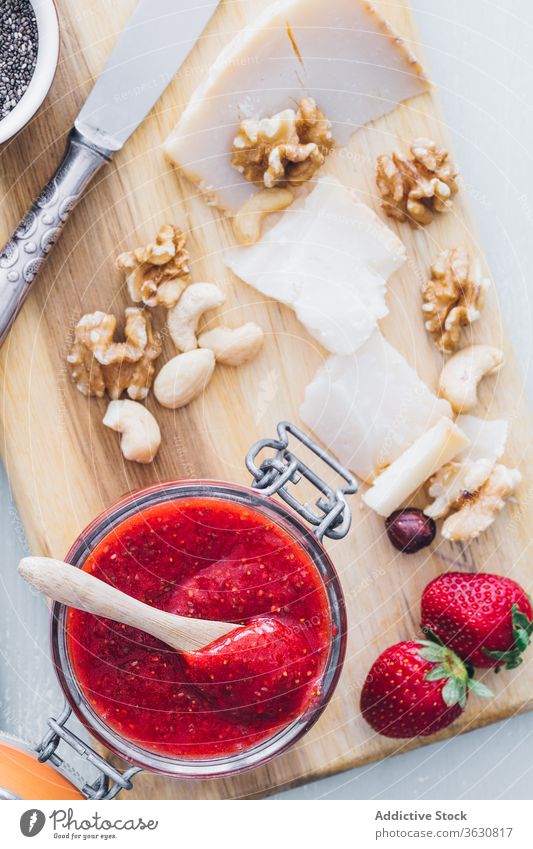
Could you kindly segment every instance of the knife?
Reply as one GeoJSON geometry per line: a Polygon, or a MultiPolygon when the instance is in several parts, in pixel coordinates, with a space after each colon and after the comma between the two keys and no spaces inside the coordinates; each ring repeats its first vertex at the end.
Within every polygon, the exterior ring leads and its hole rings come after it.
{"type": "Polygon", "coordinates": [[[218,5],[220,0],[140,0],[79,114],[69,135],[66,153],[57,170],[22,220],[11,238],[0,252],[0,346],[4,340],[26,298],[47,255],[60,235],[69,214],[93,176],[120,149],[150,111],[189,53],[218,5]]]}

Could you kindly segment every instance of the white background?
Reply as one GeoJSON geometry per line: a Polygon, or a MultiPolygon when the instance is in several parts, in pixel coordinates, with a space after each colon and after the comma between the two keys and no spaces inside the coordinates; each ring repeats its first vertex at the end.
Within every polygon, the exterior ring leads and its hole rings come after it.
{"type": "Polygon", "coordinates": [[[529,806],[519,802],[503,802],[496,806],[487,802],[455,802],[446,804],[426,802],[334,802],[327,811],[330,816],[317,816],[317,810],[311,801],[304,802],[295,814],[294,808],[278,801],[273,818],[262,828],[257,827],[265,818],[259,807],[263,802],[247,801],[228,805],[223,802],[204,802],[201,808],[197,802],[127,801],[119,805],[109,802],[78,802],[71,805],[72,815],[63,803],[39,802],[31,807],[25,802],[12,802],[2,809],[2,838],[8,848],[33,846],[38,848],[77,845],[88,845],[116,846],[120,849],[163,847],[190,845],[215,846],[219,849],[234,849],[238,839],[253,836],[254,849],[291,849],[295,846],[312,846],[345,845],[348,833],[357,849],[402,849],[445,849],[471,849],[475,846],[523,849],[531,844],[529,806]],[[99,831],[89,827],[95,813],[111,822],[144,819],[158,822],[155,830],[132,831],[107,827],[99,831]],[[33,845],[19,831],[19,817],[25,812],[30,812],[37,807],[47,818],[33,845]],[[389,814],[414,815],[416,819],[381,819],[389,814]],[[486,836],[486,828],[497,829],[497,836],[486,836]],[[474,834],[461,833],[461,829],[474,829],[474,834]],[[113,842],[101,842],[109,833],[113,842]],[[422,830],[427,836],[418,836],[422,830]]]}
{"type": "MultiPolygon", "coordinates": [[[[438,86],[446,120],[454,137],[457,158],[511,332],[529,393],[533,401],[531,286],[533,258],[533,0],[412,0],[431,75],[438,86]]],[[[284,798],[417,799],[532,799],[533,790],[533,713],[358,770],[282,794],[284,798]]],[[[48,660],[48,614],[44,603],[16,578],[15,566],[24,549],[24,539],[4,476],[0,476],[0,728],[32,740],[40,736],[50,711],[56,711],[62,702],[48,660]]]]}

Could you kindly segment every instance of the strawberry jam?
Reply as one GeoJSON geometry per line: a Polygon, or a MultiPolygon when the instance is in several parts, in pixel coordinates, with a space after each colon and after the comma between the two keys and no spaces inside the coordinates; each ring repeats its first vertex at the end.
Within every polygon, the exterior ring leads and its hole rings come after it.
{"type": "Polygon", "coordinates": [[[82,692],[96,713],[119,735],[153,752],[180,758],[222,757],[245,750],[266,739],[298,717],[319,696],[321,676],[328,656],[332,624],[324,584],[312,559],[285,529],[254,508],[220,498],[186,497],[145,508],[121,523],[100,541],[82,568],[134,597],[163,610],[187,616],[232,621],[243,626],[198,652],[180,654],[144,632],[70,608],[67,615],[67,644],[72,666],[82,692]]]}

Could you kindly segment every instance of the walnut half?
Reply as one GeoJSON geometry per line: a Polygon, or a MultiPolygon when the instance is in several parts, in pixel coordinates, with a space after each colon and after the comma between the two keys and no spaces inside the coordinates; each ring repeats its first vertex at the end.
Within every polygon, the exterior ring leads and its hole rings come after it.
{"type": "Polygon", "coordinates": [[[481,458],[474,461],[468,459],[462,462],[452,461],[441,467],[431,478],[428,483],[428,494],[434,501],[423,509],[424,514],[434,519],[443,518],[453,509],[457,509],[463,498],[465,493],[473,493],[478,491],[487,480],[493,469],[493,463],[488,459],[481,458]]]}
{"type": "Polygon", "coordinates": [[[323,164],[334,143],[331,131],[331,124],[318,108],[312,97],[302,99],[297,111],[287,109],[269,118],[243,120],[232,144],[232,164],[249,181],[268,188],[272,188],[281,184],[297,185],[310,179],[323,164]]]}
{"type": "Polygon", "coordinates": [[[385,155],[378,156],[377,165],[376,183],[382,199],[382,208],[388,216],[400,221],[408,221],[414,225],[427,225],[432,221],[435,213],[449,210],[452,205],[452,198],[458,191],[456,167],[450,159],[447,152],[437,146],[436,142],[425,138],[417,138],[410,147],[410,156],[406,157],[395,151],[391,156],[385,155]]]}
{"type": "Polygon", "coordinates": [[[451,541],[469,541],[475,539],[493,523],[497,515],[505,506],[508,499],[514,492],[521,480],[521,473],[516,469],[511,469],[498,463],[494,468],[490,475],[480,488],[473,492],[463,491],[453,506],[457,509],[444,522],[442,528],[443,537],[451,541]]]}
{"type": "Polygon", "coordinates": [[[125,342],[115,342],[116,316],[99,311],[84,315],[76,325],[73,345],[67,359],[74,384],[83,395],[102,397],[107,392],[112,399],[119,399],[125,390],[132,400],[142,400],[146,397],[153,380],[154,362],[161,353],[161,342],[159,334],[153,334],[150,317],[144,310],[136,308],[126,308],[125,342]]]}
{"type": "Polygon", "coordinates": [[[482,277],[480,266],[477,260],[471,262],[465,250],[457,248],[441,252],[431,267],[431,277],[423,287],[423,310],[425,321],[425,326],[439,349],[447,354],[457,350],[460,342],[461,328],[469,325],[478,319],[483,306],[485,293],[490,284],[489,280],[482,277]]]}
{"type": "Polygon", "coordinates": [[[121,253],[116,260],[117,267],[125,272],[129,294],[134,303],[142,302],[149,307],[162,306],[169,308],[176,304],[189,280],[189,256],[186,246],[186,236],[179,228],[167,223],[161,227],[153,242],[128,252],[121,253]]]}

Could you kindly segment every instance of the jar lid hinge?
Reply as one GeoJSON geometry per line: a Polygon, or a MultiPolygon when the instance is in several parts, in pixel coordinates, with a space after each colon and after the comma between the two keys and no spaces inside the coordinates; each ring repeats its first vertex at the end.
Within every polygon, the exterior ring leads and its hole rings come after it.
{"type": "Polygon", "coordinates": [[[65,766],[64,760],[56,751],[61,741],[69,746],[81,757],[97,769],[99,773],[98,778],[91,784],[85,784],[81,787],[81,791],[88,799],[95,800],[99,799],[108,800],[112,799],[122,790],[130,790],[132,786],[131,778],[136,774],[141,771],[141,767],[132,767],[122,773],[116,769],[86,743],[65,726],[72,712],[70,706],[65,702],[64,708],[58,719],[49,718],[48,722],[49,730],[36,748],[39,762],[43,763],[49,761],[56,767],[61,768],[65,766]]]}
{"type": "Polygon", "coordinates": [[[277,494],[301,516],[314,527],[314,534],[320,540],[325,536],[332,539],[342,539],[347,533],[351,524],[351,514],[345,496],[357,492],[358,488],[357,479],[331,455],[300,429],[288,422],[280,422],[277,427],[278,439],[261,439],[252,446],[246,456],[246,465],[254,479],[253,487],[268,496],[277,494]],[[306,447],[344,480],[346,485],[336,488],[330,486],[289,448],[289,436],[292,436],[306,447]],[[316,501],[314,507],[297,499],[287,488],[287,483],[297,484],[303,476],[320,491],[321,495],[316,501]],[[266,448],[274,449],[275,454],[263,460],[259,466],[255,462],[258,455],[266,448]]]}

